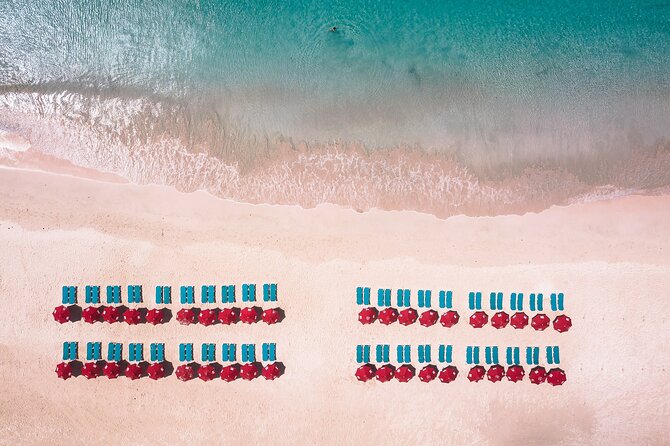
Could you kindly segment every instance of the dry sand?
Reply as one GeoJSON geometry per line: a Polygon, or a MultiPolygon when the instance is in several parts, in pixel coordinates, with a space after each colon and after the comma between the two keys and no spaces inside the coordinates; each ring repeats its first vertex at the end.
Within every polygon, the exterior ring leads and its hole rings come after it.
{"type": "Polygon", "coordinates": [[[445,220],[410,212],[357,212],[324,205],[310,211],[286,206],[254,206],[223,201],[203,193],[183,194],[165,187],[113,183],[3,167],[0,178],[0,444],[415,444],[669,444],[670,334],[665,301],[670,293],[670,197],[630,197],[548,210],[538,214],[484,218],[455,217],[445,220]],[[152,288],[157,284],[180,284],[278,282],[280,304],[288,317],[278,326],[181,326],[174,321],[159,327],[77,323],[58,325],[50,316],[63,284],[144,284],[146,306],[153,307],[152,288]],[[275,382],[179,382],[174,376],[158,381],[57,379],[53,369],[60,360],[62,341],[85,341],[166,342],[166,357],[176,365],[178,342],[276,342],[278,359],[286,364],[286,374],[275,382]],[[563,291],[574,326],[568,333],[483,329],[476,331],[463,322],[449,330],[440,327],[362,326],[356,321],[355,286],[363,284],[371,287],[453,289],[455,308],[467,315],[467,290],[542,292],[563,291]],[[453,343],[461,375],[455,383],[357,383],[354,377],[357,343],[453,343]],[[561,387],[523,383],[468,383],[465,377],[465,345],[559,345],[568,381],[561,387]]]}

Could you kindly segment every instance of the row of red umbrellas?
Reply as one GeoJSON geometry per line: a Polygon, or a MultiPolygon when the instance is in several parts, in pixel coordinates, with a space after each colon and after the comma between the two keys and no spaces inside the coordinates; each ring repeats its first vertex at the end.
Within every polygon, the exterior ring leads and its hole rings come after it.
{"type": "Polygon", "coordinates": [[[207,326],[215,324],[218,322],[225,325],[235,324],[239,322],[249,324],[256,323],[261,321],[270,325],[278,323],[282,321],[284,317],[284,311],[280,308],[272,308],[263,310],[255,306],[241,308],[231,307],[220,309],[205,309],[198,312],[193,308],[189,309],[185,308],[179,310],[176,317],[178,322],[183,325],[188,325],[198,323],[207,326]]]}
{"type": "Polygon", "coordinates": [[[180,381],[188,381],[194,379],[196,376],[203,381],[211,381],[218,377],[227,382],[232,382],[239,378],[249,381],[261,376],[268,380],[273,380],[280,377],[284,371],[283,364],[276,362],[261,366],[261,364],[255,363],[233,364],[225,366],[217,373],[217,365],[213,364],[207,364],[197,367],[197,371],[193,364],[183,364],[176,368],[175,374],[180,381]]]}
{"type": "MultiPolygon", "coordinates": [[[[378,321],[382,324],[389,325],[397,322],[405,326],[414,324],[418,320],[421,325],[427,327],[433,326],[439,321],[441,325],[447,328],[451,328],[459,322],[460,316],[456,310],[448,310],[440,316],[436,310],[426,310],[420,314],[413,308],[406,308],[400,311],[395,308],[390,307],[379,310],[374,307],[366,307],[359,311],[358,319],[361,324],[367,325],[378,321]]],[[[517,312],[510,316],[504,310],[494,314],[490,319],[491,326],[497,329],[502,329],[509,325],[516,329],[522,329],[529,325],[539,332],[548,328],[551,323],[550,317],[543,313],[536,314],[530,320],[528,315],[523,312],[517,312]]],[[[560,314],[553,319],[553,329],[561,333],[568,331],[572,325],[571,319],[566,315],[560,314]]],[[[477,311],[470,316],[469,323],[473,328],[481,328],[489,323],[489,315],[483,311],[477,311]]]]}
{"type": "MultiPolygon", "coordinates": [[[[284,370],[283,364],[275,362],[262,366],[258,363],[232,364],[222,368],[218,375],[217,368],[214,364],[201,365],[197,370],[197,376],[204,381],[210,381],[218,376],[225,381],[230,382],[240,378],[244,380],[251,380],[261,376],[268,380],[273,380],[280,377],[284,370]]],[[[142,366],[136,363],[127,364],[124,368],[119,362],[107,362],[102,365],[98,362],[86,362],[81,367],[81,375],[88,379],[93,379],[104,376],[110,379],[115,379],[122,375],[132,380],[140,379],[144,374],[142,366]]],[[[59,378],[66,380],[74,376],[75,367],[73,362],[62,362],[56,365],[56,373],[59,378]]],[[[166,369],[163,363],[151,363],[146,368],[146,373],[149,378],[156,380],[166,377],[166,369]]],[[[175,374],[180,381],[187,381],[193,379],[196,375],[195,367],[188,364],[183,364],[176,369],[175,374]]]]}
{"type": "MultiPolygon", "coordinates": [[[[280,323],[284,316],[283,310],[279,308],[274,308],[263,310],[258,307],[246,307],[241,309],[233,307],[231,308],[198,310],[194,308],[182,308],[177,314],[177,320],[184,325],[196,323],[208,326],[218,322],[228,325],[241,322],[249,324],[262,321],[268,324],[280,323]]],[[[166,320],[162,309],[149,309],[129,308],[124,310],[124,307],[110,306],[100,307],[90,306],[83,309],[81,315],[82,319],[88,323],[102,322],[113,323],[122,321],[132,325],[143,323],[143,312],[146,311],[146,322],[155,325],[161,324],[166,320]]],[[[55,320],[62,324],[72,320],[74,306],[61,306],[55,308],[52,314],[55,320]]]]}
{"type": "MultiPolygon", "coordinates": [[[[400,382],[408,382],[416,376],[416,369],[411,364],[405,364],[396,368],[393,364],[385,364],[378,368],[372,364],[363,364],[356,370],[355,375],[358,381],[365,382],[375,379],[380,382],[388,382],[394,378],[400,382]]],[[[512,382],[522,381],[525,375],[525,369],[519,365],[511,365],[506,369],[502,366],[497,364],[491,366],[487,369],[480,365],[472,367],[468,372],[467,379],[471,382],[477,382],[482,380],[486,377],[490,382],[501,382],[505,377],[512,382]]],[[[561,386],[566,380],[566,374],[561,368],[553,368],[548,371],[543,366],[534,366],[528,374],[529,381],[534,384],[540,384],[546,382],[553,386],[561,386]]],[[[437,378],[444,383],[451,383],[458,377],[459,371],[454,365],[446,366],[440,372],[435,365],[430,364],[423,367],[417,374],[421,382],[430,382],[437,378]]]]}
{"type": "MultiPolygon", "coordinates": [[[[81,367],[81,375],[88,379],[93,379],[104,376],[110,379],[115,379],[122,375],[132,380],[140,379],[144,374],[143,368],[140,364],[134,363],[126,364],[124,369],[122,364],[118,362],[106,362],[101,365],[101,362],[86,362],[81,367]]],[[[160,379],[166,376],[166,370],[163,363],[150,363],[146,368],[146,373],[149,378],[156,380],[160,379]]],[[[65,380],[73,376],[75,367],[73,362],[62,362],[56,365],[56,373],[58,377],[65,380]]]]}

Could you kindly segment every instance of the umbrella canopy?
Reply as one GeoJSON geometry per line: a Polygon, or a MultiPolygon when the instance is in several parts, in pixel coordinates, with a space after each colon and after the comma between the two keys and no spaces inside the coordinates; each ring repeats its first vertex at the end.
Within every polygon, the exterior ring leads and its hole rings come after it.
{"type": "Polygon", "coordinates": [[[521,329],[525,328],[528,324],[529,320],[528,316],[524,313],[522,312],[518,312],[511,316],[510,322],[511,326],[516,329],[521,329]]]}
{"type": "Polygon", "coordinates": [[[553,324],[554,329],[559,332],[562,333],[567,331],[571,328],[572,324],[570,317],[569,317],[565,315],[559,315],[554,319],[553,324]]]}
{"type": "Polygon", "coordinates": [[[551,368],[547,374],[546,380],[550,385],[555,386],[559,386],[566,382],[567,377],[565,373],[562,369],[558,368],[551,368]]]}
{"type": "Polygon", "coordinates": [[[547,374],[545,368],[541,366],[535,366],[529,373],[529,379],[531,383],[536,384],[538,385],[542,383],[546,380],[547,374]]]}
{"type": "Polygon", "coordinates": [[[138,379],[142,377],[142,368],[140,365],[135,363],[131,363],[126,367],[125,374],[126,377],[132,380],[134,380],[138,379]]]}
{"type": "Polygon", "coordinates": [[[241,366],[240,375],[242,379],[247,380],[252,380],[260,375],[260,366],[256,363],[247,363],[241,366]]]}
{"type": "Polygon", "coordinates": [[[250,324],[258,322],[260,319],[261,313],[260,308],[256,307],[246,307],[241,310],[240,319],[242,323],[250,324]]]}
{"type": "Polygon", "coordinates": [[[175,372],[176,377],[181,381],[187,382],[195,377],[195,373],[194,368],[187,364],[183,364],[178,366],[175,372]]]}
{"type": "Polygon", "coordinates": [[[116,362],[110,362],[106,363],[103,369],[103,373],[106,377],[110,379],[114,379],[118,377],[120,375],[121,369],[120,365],[116,362]]]}
{"type": "Polygon", "coordinates": [[[273,380],[280,377],[283,373],[284,369],[283,364],[275,362],[266,365],[262,370],[261,375],[267,380],[273,380]]]}
{"type": "Polygon", "coordinates": [[[105,307],[102,311],[102,316],[103,320],[109,323],[113,323],[117,322],[121,320],[121,310],[117,307],[105,307]]]}
{"type": "Polygon", "coordinates": [[[436,378],[438,374],[438,370],[436,366],[429,364],[422,368],[418,374],[419,378],[422,382],[428,382],[432,381],[436,378]]]}
{"type": "Polygon", "coordinates": [[[146,319],[150,324],[155,325],[161,324],[163,321],[163,314],[162,310],[156,309],[152,309],[147,312],[146,319]]]}
{"type": "Polygon", "coordinates": [[[94,362],[88,362],[83,365],[81,373],[84,376],[88,379],[92,379],[97,378],[100,374],[100,369],[96,363],[94,362]]]}
{"type": "Polygon", "coordinates": [[[512,382],[518,382],[522,380],[525,374],[524,368],[522,366],[518,365],[513,365],[509,367],[506,373],[507,379],[512,382]]]}
{"type": "Polygon", "coordinates": [[[440,371],[439,376],[439,380],[443,383],[451,383],[457,378],[458,374],[458,369],[454,366],[447,366],[440,371]]]}
{"type": "Polygon", "coordinates": [[[471,368],[467,376],[468,380],[472,382],[476,382],[481,381],[484,377],[486,373],[486,369],[482,366],[477,365],[471,368]]]}
{"type": "Polygon", "coordinates": [[[178,312],[176,317],[178,322],[183,325],[187,325],[195,323],[196,320],[195,311],[192,309],[181,308],[178,312]]]}
{"type": "Polygon", "coordinates": [[[391,380],[395,374],[395,367],[390,364],[386,364],[377,369],[375,376],[379,382],[387,382],[391,380]]]}
{"type": "Polygon", "coordinates": [[[398,310],[394,308],[390,307],[391,308],[386,308],[379,312],[378,317],[380,323],[385,325],[389,325],[396,322],[398,319],[398,310]]]}
{"type": "Polygon", "coordinates": [[[93,306],[90,306],[83,309],[82,314],[82,319],[87,323],[92,324],[101,320],[101,308],[93,306]]]}
{"type": "Polygon", "coordinates": [[[361,310],[358,315],[358,319],[361,324],[370,324],[374,322],[378,316],[378,310],[373,307],[368,307],[361,310]]]}
{"type": "Polygon", "coordinates": [[[220,311],[218,317],[221,324],[228,325],[234,324],[238,322],[240,318],[240,312],[239,308],[233,307],[228,308],[224,308],[220,311]]]}
{"type": "Polygon", "coordinates": [[[261,317],[262,321],[269,325],[279,323],[283,318],[283,311],[278,308],[268,309],[264,310],[261,317]]]}
{"type": "Polygon", "coordinates": [[[142,316],[139,310],[134,308],[132,309],[128,309],[124,312],[123,317],[124,320],[127,324],[132,325],[136,325],[142,322],[142,316]]]}
{"type": "Polygon", "coordinates": [[[491,319],[491,324],[494,328],[499,329],[505,328],[508,325],[509,321],[509,317],[507,313],[503,311],[501,311],[494,314],[491,319]]]}
{"type": "Polygon", "coordinates": [[[505,369],[501,365],[495,364],[497,365],[492,365],[487,372],[487,379],[492,382],[498,382],[502,380],[505,375],[505,369]]]}
{"type": "Polygon", "coordinates": [[[550,325],[550,320],[548,316],[544,314],[541,313],[534,316],[533,317],[531,321],[531,326],[537,331],[542,331],[549,327],[550,325]]]}
{"type": "Polygon", "coordinates": [[[68,362],[62,362],[56,365],[56,373],[58,377],[64,380],[66,380],[72,377],[73,372],[71,364],[68,362]]]}
{"type": "Polygon", "coordinates": [[[208,365],[204,365],[199,367],[198,372],[198,376],[201,380],[206,381],[210,381],[216,378],[216,370],[214,366],[209,364],[208,365]]]}
{"type": "Polygon", "coordinates": [[[221,379],[227,382],[231,382],[239,378],[240,374],[240,368],[239,364],[232,364],[226,366],[222,368],[220,376],[221,376],[221,379]]]}
{"type": "Polygon", "coordinates": [[[481,328],[487,324],[488,322],[488,314],[482,311],[477,311],[471,315],[469,321],[470,325],[474,328],[481,328]]]}
{"type": "Polygon", "coordinates": [[[407,308],[403,310],[399,313],[398,320],[400,324],[406,326],[415,323],[418,317],[418,314],[416,310],[412,308],[407,308]]]}
{"type": "Polygon", "coordinates": [[[446,328],[450,328],[457,324],[460,319],[458,312],[454,310],[449,310],[442,315],[440,319],[440,324],[446,328]]]}
{"type": "Polygon", "coordinates": [[[439,318],[439,314],[434,310],[428,310],[424,312],[423,312],[419,318],[420,325],[427,327],[431,326],[437,323],[437,322],[439,318]]]}
{"type": "Polygon", "coordinates": [[[214,309],[206,309],[199,312],[198,318],[198,322],[205,326],[209,326],[215,323],[218,319],[217,311],[214,309]]]}
{"type": "Polygon", "coordinates": [[[156,362],[158,363],[153,363],[148,366],[147,369],[147,373],[150,379],[157,380],[162,378],[165,377],[166,370],[165,369],[164,364],[156,362]]]}
{"type": "Polygon", "coordinates": [[[371,364],[363,364],[356,370],[355,375],[358,381],[365,382],[370,380],[375,377],[376,371],[376,367],[371,364]]]}
{"type": "Polygon", "coordinates": [[[70,321],[71,315],[69,307],[61,305],[54,309],[52,314],[55,321],[61,324],[65,323],[70,321]]]}
{"type": "Polygon", "coordinates": [[[414,377],[416,372],[414,367],[409,364],[404,364],[397,368],[395,372],[395,378],[400,382],[405,383],[409,381],[414,377]]]}

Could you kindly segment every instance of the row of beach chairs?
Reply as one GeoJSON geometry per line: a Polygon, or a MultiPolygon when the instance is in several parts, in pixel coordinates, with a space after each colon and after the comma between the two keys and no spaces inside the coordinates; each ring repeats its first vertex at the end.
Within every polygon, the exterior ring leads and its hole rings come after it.
{"type": "MultiPolygon", "coordinates": [[[[375,345],[375,363],[390,363],[390,345],[386,344],[375,345]]],[[[356,363],[371,363],[371,345],[356,345],[356,363]]],[[[438,348],[438,362],[448,364],[453,362],[453,346],[441,344],[438,348]]],[[[411,345],[397,345],[396,352],[397,363],[411,363],[411,345]]],[[[466,346],[466,364],[480,364],[481,346],[466,346]]],[[[499,346],[484,346],[484,355],[486,364],[499,364],[499,346]]],[[[416,349],[419,363],[431,363],[431,344],[420,344],[416,349]]],[[[520,365],[520,347],[506,347],[506,361],[508,365],[520,365]]],[[[538,365],[540,360],[540,347],[528,346],[526,350],[526,363],[530,365],[538,365]]],[[[560,354],[558,346],[547,346],[545,350],[546,354],[546,362],[551,365],[560,363],[560,354]]]]}
{"type": "MultiPolygon", "coordinates": [[[[392,307],[392,290],[379,288],[377,292],[376,306],[381,307],[392,307]]],[[[371,289],[367,287],[357,287],[356,294],[356,304],[361,305],[371,306],[371,289]]],[[[395,302],[397,307],[410,307],[411,289],[397,289],[395,302]]],[[[544,293],[530,293],[528,302],[530,311],[543,311],[544,293]]],[[[419,289],[417,293],[417,303],[419,308],[431,308],[432,290],[419,289]]],[[[439,298],[438,302],[439,308],[451,309],[453,304],[453,292],[449,290],[440,290],[438,294],[439,298]]],[[[473,310],[482,310],[482,292],[473,291],[468,293],[468,309],[473,310]]],[[[513,292],[509,297],[511,311],[523,311],[524,293],[513,292]]],[[[550,293],[550,305],[552,311],[564,311],[564,293],[550,293]]],[[[490,292],[489,302],[491,310],[503,310],[503,304],[504,296],[502,292],[490,292]]]]}
{"type": "MultiPolygon", "coordinates": [[[[102,342],[86,342],[86,361],[97,361],[102,360],[102,342]]],[[[132,362],[139,362],[144,361],[144,345],[140,343],[128,343],[128,360],[132,362]]],[[[110,342],[107,346],[107,361],[122,361],[123,343],[110,342]]],[[[63,361],[72,361],[78,359],[78,342],[63,342],[63,361]]],[[[150,361],[155,362],[163,362],[165,358],[165,343],[150,343],[150,361]]],[[[221,350],[221,361],[226,362],[236,362],[236,344],[223,342],[221,350]]],[[[216,358],[216,343],[202,343],[201,348],[201,357],[203,362],[214,362],[216,358]]],[[[193,362],[193,343],[179,343],[179,360],[183,362],[193,362]]],[[[241,344],[241,362],[256,362],[255,344],[241,344]]],[[[262,343],[262,361],[276,361],[276,343],[262,343]]]]}
{"type": "MultiPolygon", "coordinates": [[[[164,286],[160,285],[156,287],[155,300],[157,304],[172,304],[172,291],[171,286],[164,286]]],[[[101,304],[100,286],[88,285],[85,288],[85,304],[101,304]]],[[[77,286],[62,286],[62,305],[73,305],[77,303],[77,286]]],[[[121,286],[111,286],[106,286],[106,304],[121,304],[121,286]]],[[[141,303],[143,298],[141,285],[127,285],[127,303],[141,303]]],[[[180,304],[195,304],[195,286],[180,286],[180,304]]],[[[201,303],[216,303],[216,293],[217,287],[213,285],[202,285],[201,290],[201,303]]],[[[256,284],[242,284],[241,302],[256,302],[256,284]]],[[[234,303],[236,299],[236,290],[235,285],[222,285],[221,290],[221,303],[234,303]]],[[[277,302],[277,284],[263,284],[263,302],[277,302]]]]}

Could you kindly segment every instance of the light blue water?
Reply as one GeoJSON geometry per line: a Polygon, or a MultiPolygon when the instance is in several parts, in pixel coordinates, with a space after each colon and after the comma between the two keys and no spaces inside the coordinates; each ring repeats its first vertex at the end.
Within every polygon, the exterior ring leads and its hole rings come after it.
{"type": "MultiPolygon", "coordinates": [[[[206,153],[229,163],[238,162],[250,168],[277,151],[277,140],[305,141],[319,150],[332,139],[376,149],[411,146],[417,150],[451,154],[471,173],[497,178],[520,175],[524,168],[566,169],[578,185],[555,200],[565,200],[567,195],[606,185],[636,188],[667,186],[667,168],[651,173],[641,164],[628,171],[621,165],[655,152],[670,134],[670,4],[654,1],[498,1],[480,2],[458,1],[255,1],[217,2],[195,1],[90,1],[85,2],[6,0],[0,4],[0,83],[5,107],[0,126],[25,132],[28,125],[35,144],[68,159],[119,172],[142,181],[168,181],[157,165],[119,160],[119,145],[135,153],[140,145],[155,145],[169,158],[177,143],[190,153],[206,153]],[[84,136],[98,141],[91,152],[75,154],[84,136]],[[59,124],[57,141],[73,143],[57,151],[53,123],[59,124]]],[[[204,187],[214,172],[183,172],[193,187],[204,187]]],[[[393,182],[399,168],[387,159],[378,176],[393,182]]],[[[553,177],[542,184],[548,194],[564,182],[553,177]]],[[[231,185],[215,185],[222,195],[245,198],[230,192],[231,185]]],[[[327,193],[319,193],[311,201],[334,201],[327,193]]],[[[341,167],[344,182],[354,171],[341,167]]],[[[287,194],[300,203],[299,192],[282,191],[287,194]]],[[[272,184],[280,189],[283,180],[277,177],[272,184]]],[[[431,200],[439,200],[440,191],[434,191],[431,200]]]]}

